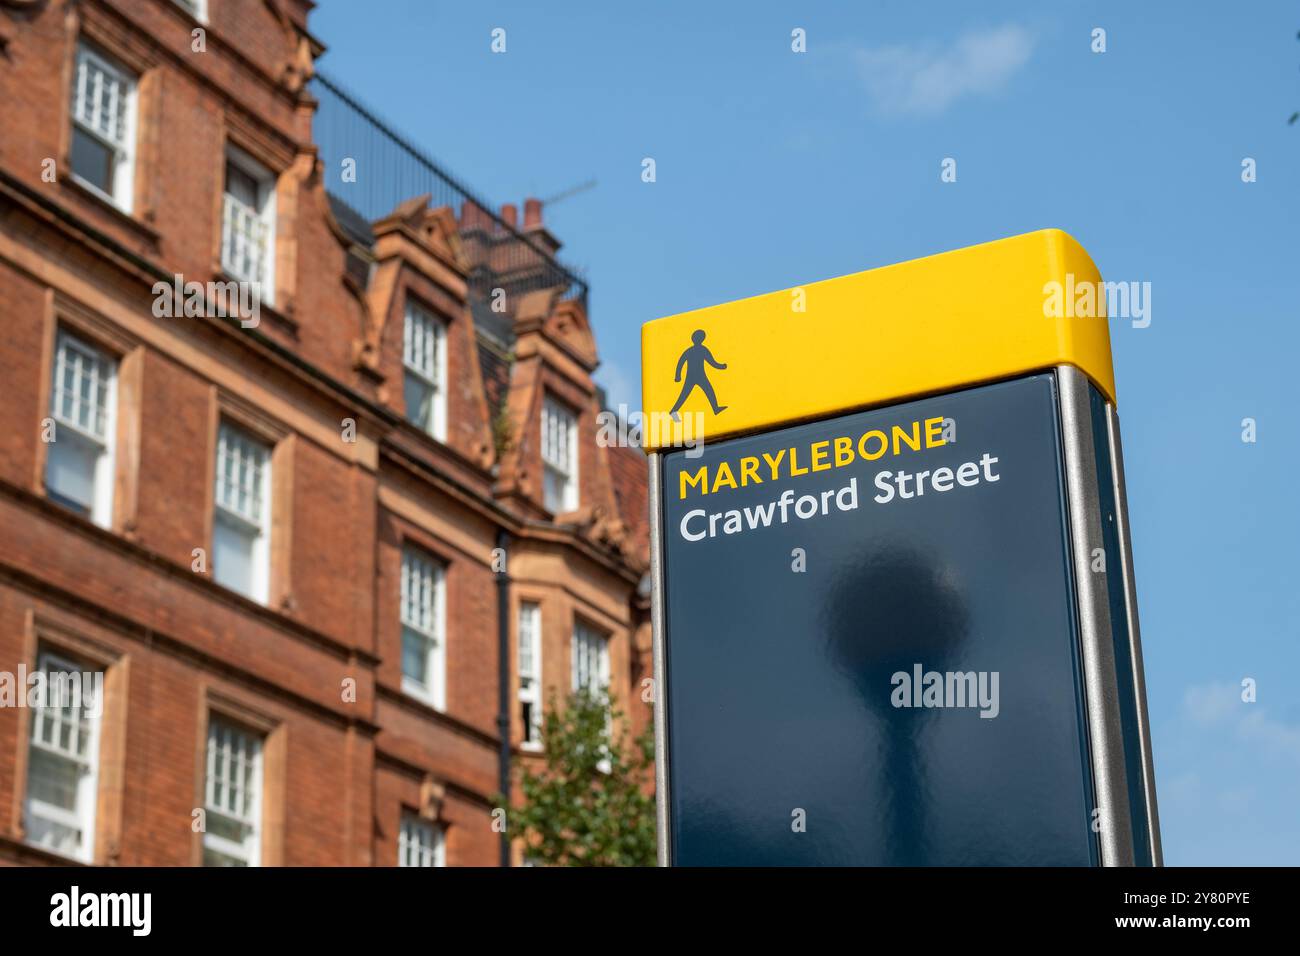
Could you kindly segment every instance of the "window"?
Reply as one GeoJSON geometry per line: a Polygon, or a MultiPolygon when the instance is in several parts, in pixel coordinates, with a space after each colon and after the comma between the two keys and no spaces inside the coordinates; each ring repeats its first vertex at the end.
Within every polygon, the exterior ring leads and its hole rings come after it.
{"type": "Polygon", "coordinates": [[[414,303],[407,302],[404,329],[405,400],[407,420],[438,440],[444,440],[446,432],[446,327],[441,321],[414,303]]]}
{"type": "Polygon", "coordinates": [[[136,85],[129,73],[85,45],[78,45],[72,93],[72,121],[71,166],[75,176],[102,194],[125,212],[130,212],[132,206],[136,85]]]}
{"type": "Polygon", "coordinates": [[[608,688],[610,675],[609,670],[608,643],[605,635],[580,621],[575,621],[572,646],[573,687],[575,691],[584,690],[594,693],[604,693],[608,688]]]}
{"type": "Polygon", "coordinates": [[[206,22],[206,0],[176,0],[177,4],[186,10],[200,22],[206,22]]]}
{"type": "Polygon", "coordinates": [[[541,445],[544,468],[544,506],[553,513],[572,511],[578,507],[577,419],[573,412],[546,396],[543,401],[541,428],[541,445]]]}
{"type": "Polygon", "coordinates": [[[229,423],[223,421],[219,427],[216,470],[215,511],[213,533],[213,575],[217,582],[262,603],[267,603],[269,592],[270,481],[270,448],[229,423]]]}
{"type": "Polygon", "coordinates": [[[260,860],[262,777],[262,741],[260,736],[213,715],[209,720],[206,759],[205,792],[206,819],[203,840],[203,861],[205,866],[259,866],[260,860]]]}
{"type": "Polygon", "coordinates": [[[115,362],[102,352],[64,331],[57,335],[51,390],[51,412],[55,425],[47,450],[45,485],[51,499],[104,527],[111,525],[113,489],[113,447],[116,370],[115,362]]]}
{"type": "Polygon", "coordinates": [[[402,690],[441,710],[445,707],[445,652],[443,636],[445,623],[444,570],[432,558],[412,547],[403,548],[401,586],[402,659],[402,690]]]}
{"type": "Polygon", "coordinates": [[[528,749],[540,748],[541,742],[542,721],[541,620],[540,605],[526,601],[520,607],[518,630],[519,689],[518,694],[523,735],[522,746],[528,749]]]}
{"type": "Polygon", "coordinates": [[[92,860],[97,789],[99,718],[102,711],[102,679],[93,679],[100,671],[90,671],[55,655],[43,652],[38,661],[38,671],[46,675],[46,693],[40,706],[33,708],[29,752],[28,779],[25,813],[26,838],[30,843],[85,862],[92,860]]]}
{"type": "MultiPolygon", "coordinates": [[[[573,688],[575,692],[584,691],[605,701],[610,681],[608,642],[606,635],[575,618],[571,652],[573,673],[573,688]]],[[[607,746],[612,733],[612,715],[606,706],[605,744],[602,749],[605,754],[596,766],[603,772],[610,773],[611,763],[607,746]]]]}
{"type": "Polygon", "coordinates": [[[274,290],[274,261],[276,213],[274,175],[234,146],[228,147],[225,166],[221,259],[223,270],[236,280],[255,284],[259,301],[272,303],[274,290]]]}
{"type": "Polygon", "coordinates": [[[445,844],[442,828],[434,823],[420,819],[417,815],[409,811],[403,811],[400,828],[398,866],[403,867],[438,867],[445,866],[445,844]]]}

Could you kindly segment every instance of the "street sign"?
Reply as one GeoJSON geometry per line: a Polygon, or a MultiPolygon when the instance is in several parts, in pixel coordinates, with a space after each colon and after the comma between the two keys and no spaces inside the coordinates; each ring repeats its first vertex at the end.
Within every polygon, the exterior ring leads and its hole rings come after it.
{"type": "Polygon", "coordinates": [[[678,865],[1154,865],[1160,850],[1106,320],[1046,317],[1044,293],[1053,281],[1100,282],[1088,255],[1063,232],[1047,231],[652,322],[643,329],[646,441],[650,449],[660,861],[678,865]]]}

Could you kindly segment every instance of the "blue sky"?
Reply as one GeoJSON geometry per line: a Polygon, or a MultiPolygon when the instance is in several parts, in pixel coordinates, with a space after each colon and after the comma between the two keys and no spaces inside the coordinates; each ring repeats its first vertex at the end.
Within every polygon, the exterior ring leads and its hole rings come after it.
{"type": "Polygon", "coordinates": [[[322,0],[311,25],[329,49],[321,64],[482,195],[498,203],[552,195],[593,177],[598,186],[546,209],[547,224],[566,244],[563,257],[586,270],[603,365],[598,376],[615,402],[639,403],[639,325],[656,317],[1053,225],[1069,231],[1088,249],[1107,279],[1151,282],[1151,325],[1111,321],[1166,861],[1178,864],[1300,864],[1300,589],[1296,545],[1300,512],[1293,489],[1300,467],[1295,379],[1300,348],[1300,176],[1300,126],[1285,123],[1300,106],[1300,9],[1291,4],[959,3],[746,3],[564,4],[322,0]],[[957,183],[939,182],[944,157],[957,159],[957,183]],[[490,32],[506,29],[507,54],[490,53],[490,32]],[[1107,30],[1107,53],[1090,52],[1092,28],[1107,30]],[[807,30],[807,54],[790,52],[795,27],[807,30]],[[1257,702],[1240,701],[1241,679],[1257,681],[1257,702]],[[642,158],[656,159],[657,182],[641,182],[642,158]],[[1257,182],[1242,183],[1241,163],[1256,160],[1257,182]],[[1240,440],[1246,417],[1257,421],[1257,442],[1240,440]]]}

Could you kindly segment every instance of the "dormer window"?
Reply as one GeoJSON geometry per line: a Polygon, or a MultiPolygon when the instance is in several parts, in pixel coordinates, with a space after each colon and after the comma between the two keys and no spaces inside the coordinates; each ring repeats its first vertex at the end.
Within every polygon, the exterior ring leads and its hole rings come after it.
{"type": "Polygon", "coordinates": [[[446,436],[446,325],[416,303],[407,301],[404,331],[404,392],[407,420],[434,438],[443,441],[446,436]]]}
{"type": "Polygon", "coordinates": [[[572,410],[548,396],[544,396],[541,423],[541,448],[544,470],[544,505],[550,511],[557,514],[575,510],[578,506],[577,416],[572,410]]]}

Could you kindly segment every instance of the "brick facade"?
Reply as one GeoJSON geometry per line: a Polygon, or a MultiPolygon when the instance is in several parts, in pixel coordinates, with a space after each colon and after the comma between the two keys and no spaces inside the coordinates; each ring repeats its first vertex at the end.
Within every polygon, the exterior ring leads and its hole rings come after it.
{"type": "MultiPolygon", "coordinates": [[[[644,458],[638,450],[597,445],[596,345],[584,304],[547,287],[509,296],[507,345],[476,329],[466,244],[500,221],[412,197],[358,232],[330,201],[311,132],[316,103],[306,84],[322,46],[306,31],[310,0],[208,0],[202,24],[174,0],[0,1],[0,314],[6,323],[0,365],[0,671],[34,670],[40,648],[105,671],[91,861],[103,864],[201,864],[204,838],[192,824],[204,801],[208,726],[215,715],[260,738],[260,862],[264,865],[395,865],[404,810],[442,828],[448,865],[496,865],[502,844],[491,823],[500,769],[499,574],[492,563],[501,534],[508,543],[509,744],[513,763],[528,759],[516,694],[519,602],[541,604],[543,687],[563,695],[571,688],[571,638],[576,619],[607,635],[612,690],[638,729],[650,720],[639,682],[650,675],[644,458]],[[116,363],[111,516],[100,525],[55,503],[46,488],[52,373],[59,330],[90,344],[116,363]],[[255,159],[274,184],[273,292],[254,329],[224,317],[155,317],[156,282],[221,280],[225,162],[230,147],[255,159]],[[254,601],[215,582],[212,567],[218,426],[232,422],[270,448],[268,600],[254,601]],[[118,64],[136,80],[130,201],[116,204],[71,174],[73,87],[79,42],[118,64]],[[401,551],[409,544],[441,565],[445,599],[445,707],[439,710],[402,689],[401,551]],[[438,441],[406,420],[402,330],[409,301],[444,325],[446,434],[438,441]],[[578,509],[557,516],[545,508],[539,422],[544,393],[577,412],[578,509]],[[370,266],[358,277],[347,257],[359,249],[370,266]],[[207,48],[193,50],[192,30],[203,28],[207,48]],[[504,443],[493,423],[509,423],[504,443]]],[[[61,855],[33,846],[25,827],[32,708],[4,705],[0,710],[0,862],[63,862],[61,855]]],[[[523,229],[554,243],[532,204],[523,229]]]]}

